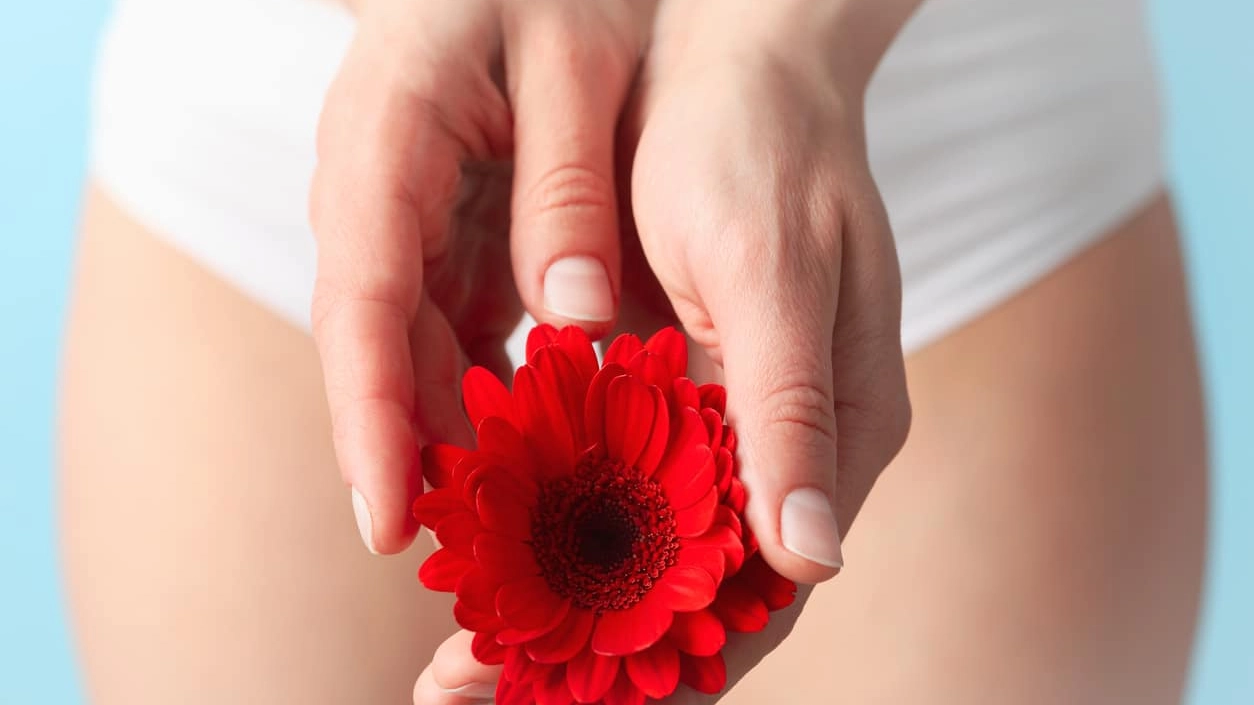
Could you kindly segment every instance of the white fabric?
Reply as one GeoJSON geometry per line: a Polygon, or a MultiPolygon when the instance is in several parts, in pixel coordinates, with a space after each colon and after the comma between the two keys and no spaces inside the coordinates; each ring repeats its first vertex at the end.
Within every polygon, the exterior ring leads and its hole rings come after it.
{"type": "MultiPolygon", "coordinates": [[[[871,165],[893,223],[904,280],[903,342],[910,351],[952,330],[1037,280],[1090,243],[1162,186],[1157,95],[1141,0],[929,0],[906,27],[881,64],[868,92],[867,125],[871,165]]],[[[94,106],[92,169],[95,179],[126,209],[190,256],[296,324],[306,327],[315,266],[314,243],[307,222],[307,191],[315,164],[314,135],[322,98],[352,37],[353,19],[329,0],[118,0],[100,51],[94,106]]]]}

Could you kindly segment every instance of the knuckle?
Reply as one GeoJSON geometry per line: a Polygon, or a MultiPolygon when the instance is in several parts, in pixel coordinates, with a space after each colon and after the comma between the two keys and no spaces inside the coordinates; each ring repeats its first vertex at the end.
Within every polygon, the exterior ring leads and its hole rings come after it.
{"type": "Polygon", "coordinates": [[[836,402],[836,413],[839,427],[847,442],[861,449],[859,455],[875,466],[873,470],[877,473],[890,463],[904,445],[908,437],[912,423],[912,408],[903,384],[900,390],[887,395],[877,396],[862,402],[836,402]]]}
{"type": "Polygon", "coordinates": [[[837,427],[835,413],[835,402],[831,391],[823,386],[809,381],[792,381],[772,386],[761,402],[764,423],[768,426],[813,438],[815,434],[835,445],[837,438],[837,427]]]}
{"type": "Polygon", "coordinates": [[[352,278],[348,281],[334,280],[327,276],[319,276],[316,281],[310,307],[311,329],[316,340],[323,340],[334,334],[337,320],[368,314],[378,316],[398,317],[403,320],[409,319],[401,302],[405,301],[413,284],[395,277],[373,276],[352,278]]]}
{"type": "Polygon", "coordinates": [[[542,174],[526,192],[522,208],[524,217],[539,217],[552,212],[572,208],[611,209],[616,207],[612,181],[600,171],[583,164],[565,163],[550,169],[542,174]]]}
{"type": "Polygon", "coordinates": [[[913,421],[913,410],[908,395],[903,392],[899,401],[895,404],[885,431],[888,438],[888,443],[894,456],[905,444],[908,438],[913,421]]]}

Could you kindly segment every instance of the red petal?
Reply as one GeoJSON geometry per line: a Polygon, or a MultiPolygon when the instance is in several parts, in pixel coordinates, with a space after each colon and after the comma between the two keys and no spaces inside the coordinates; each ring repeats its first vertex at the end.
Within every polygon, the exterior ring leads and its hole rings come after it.
{"type": "Polygon", "coordinates": [[[686,655],[681,656],[681,664],[680,677],[681,681],[698,692],[709,694],[715,694],[721,691],[726,683],[726,667],[720,652],[707,657],[686,655]]]}
{"type": "Polygon", "coordinates": [[[611,364],[616,364],[625,368],[633,357],[643,348],[643,344],[638,337],[633,334],[624,334],[617,337],[611,344],[605,354],[603,367],[607,367],[611,364]]]}
{"type": "MultiPolygon", "coordinates": [[[[464,603],[467,609],[495,616],[495,595],[500,586],[500,581],[481,568],[476,566],[464,574],[457,584],[455,594],[459,603],[464,603]]],[[[481,629],[473,629],[473,631],[484,631],[481,629]]]]}
{"type": "Polygon", "coordinates": [[[686,336],[674,327],[667,327],[658,331],[643,346],[665,363],[672,377],[682,377],[686,375],[688,360],[686,336]]]}
{"type": "Polygon", "coordinates": [[[526,651],[535,661],[543,663],[561,663],[569,660],[577,653],[586,648],[596,619],[591,611],[577,607],[571,607],[563,622],[546,635],[536,638],[525,645],[526,651]]]}
{"type": "Polygon", "coordinates": [[[674,377],[670,372],[666,362],[646,350],[642,350],[633,357],[627,367],[630,374],[648,385],[654,386],[670,391],[674,377]]]}
{"type": "Polygon", "coordinates": [[[726,412],[726,404],[727,396],[725,387],[717,384],[703,384],[698,389],[701,401],[702,408],[710,408],[718,412],[721,416],[725,416],[726,412]]]}
{"type": "Polygon", "coordinates": [[[473,545],[476,536],[482,532],[483,528],[478,519],[468,512],[459,512],[447,516],[438,523],[435,530],[436,538],[441,545],[446,549],[452,550],[468,559],[474,559],[473,545]]]}
{"type": "Polygon", "coordinates": [[[658,387],[653,386],[648,388],[653,400],[654,412],[654,420],[649,438],[640,456],[635,464],[638,469],[647,476],[653,474],[667,448],[669,432],[668,408],[664,397],[658,387]]]}
{"type": "MultiPolygon", "coordinates": [[[[461,467],[474,466],[467,474],[461,484],[462,499],[468,506],[473,508],[477,506],[477,494],[480,487],[486,482],[495,478],[501,481],[508,481],[510,474],[506,470],[488,462],[477,462],[469,461],[461,467]]],[[[475,461],[481,461],[483,458],[475,458],[475,461]]]]}
{"type": "Polygon", "coordinates": [[[469,369],[463,377],[462,388],[466,413],[473,426],[477,427],[484,418],[491,416],[503,418],[513,424],[518,422],[513,401],[505,384],[485,368],[476,366],[469,369]]]}
{"type": "Polygon", "coordinates": [[[504,464],[505,460],[494,455],[485,453],[478,453],[459,465],[458,474],[469,468],[461,484],[462,499],[468,506],[477,508],[477,495],[483,484],[492,484],[499,485],[508,492],[516,496],[518,500],[530,504],[538,493],[538,487],[533,477],[525,476],[504,464]]]}
{"type": "Polygon", "coordinates": [[[706,532],[712,524],[718,504],[717,489],[709,485],[709,490],[703,498],[691,506],[676,511],[676,534],[681,537],[694,537],[706,532]]]}
{"type": "Polygon", "coordinates": [[[482,484],[476,496],[476,505],[479,517],[485,527],[496,532],[522,539],[529,538],[531,525],[531,509],[525,504],[526,498],[511,490],[507,483],[493,482],[489,481],[482,484]]]}
{"type": "Polygon", "coordinates": [[[495,462],[508,470],[522,481],[534,482],[535,472],[535,460],[521,433],[516,426],[505,420],[497,417],[487,417],[476,427],[479,446],[479,455],[491,456],[495,462]]]}
{"type": "Polygon", "coordinates": [[[428,491],[416,499],[413,505],[413,514],[419,523],[432,529],[444,518],[454,512],[465,512],[468,508],[455,487],[428,491]]]}
{"type": "Polygon", "coordinates": [[[604,445],[605,437],[606,395],[610,384],[613,380],[626,375],[625,369],[616,364],[609,364],[595,375],[589,387],[584,409],[585,417],[585,445],[604,445]]]}
{"type": "Polygon", "coordinates": [[[723,585],[712,607],[713,611],[722,621],[727,629],[739,632],[757,632],[764,628],[768,621],[768,610],[762,598],[752,592],[743,585],[736,582],[730,582],[723,585]]]}
{"type": "MultiPolygon", "coordinates": [[[[676,565],[666,570],[654,586],[650,594],[669,610],[680,612],[699,610],[709,605],[714,599],[718,586],[713,576],[704,568],[694,565],[676,565]]],[[[715,551],[715,558],[721,563],[723,557],[715,551]]]]}
{"type": "Polygon", "coordinates": [[[743,483],[738,479],[734,475],[727,491],[725,500],[726,504],[738,514],[742,514],[745,508],[747,497],[743,483]]]}
{"type": "Polygon", "coordinates": [[[617,656],[603,656],[586,650],[579,653],[567,663],[566,674],[566,681],[576,701],[583,703],[593,703],[601,699],[614,683],[618,674],[621,659],[617,656]]]}
{"type": "Polygon", "coordinates": [[[732,575],[739,571],[745,559],[745,550],[741,537],[733,531],[731,527],[719,525],[717,523],[709,531],[701,536],[685,539],[681,542],[686,548],[697,549],[711,549],[720,551],[723,557],[723,576],[732,575]]]}
{"type": "Polygon", "coordinates": [[[608,655],[625,655],[638,652],[657,642],[665,633],[672,621],[673,612],[651,598],[651,593],[630,609],[606,612],[601,615],[594,630],[592,641],[592,650],[599,654],[608,655]]]}
{"type": "Polygon", "coordinates": [[[610,457],[618,459],[627,465],[635,465],[647,443],[655,423],[655,407],[654,398],[645,384],[630,376],[622,376],[611,380],[606,395],[605,428],[606,449],[610,457]]]}
{"type": "Polygon", "coordinates": [[[444,592],[453,592],[459,579],[475,566],[474,562],[446,548],[441,548],[430,555],[422,565],[419,570],[418,576],[421,583],[429,589],[444,592]]]}
{"type": "Polygon", "coordinates": [[[672,473],[686,473],[694,460],[690,455],[696,447],[708,446],[707,432],[698,412],[689,408],[683,408],[678,411],[678,416],[671,420],[670,425],[671,435],[666,452],[660,462],[656,473],[660,478],[672,473]]]}
{"type": "Polygon", "coordinates": [[[477,633],[472,640],[472,655],[481,663],[488,665],[503,665],[506,654],[506,648],[498,644],[491,633],[477,633]]]}
{"type": "Polygon", "coordinates": [[[531,696],[532,690],[530,684],[517,684],[504,678],[499,678],[494,698],[491,702],[495,705],[534,705],[534,700],[531,696]]]}
{"type": "Polygon", "coordinates": [[[434,488],[442,488],[454,484],[454,472],[458,462],[468,455],[469,451],[459,447],[447,444],[438,443],[423,447],[421,451],[421,461],[424,478],[434,488]]]}
{"type": "Polygon", "coordinates": [[[524,437],[534,451],[540,466],[536,468],[539,476],[546,479],[567,474],[573,469],[574,453],[572,430],[557,389],[531,367],[522,367],[516,371],[513,394],[519,414],[524,437]]]}
{"type": "Polygon", "coordinates": [[[577,369],[583,381],[583,387],[584,391],[599,368],[594,346],[586,333],[577,326],[566,326],[558,333],[557,343],[577,369]]]}
{"type": "Polygon", "coordinates": [[[686,408],[691,408],[695,409],[700,408],[700,400],[696,385],[691,379],[685,377],[681,377],[673,381],[673,388],[672,397],[674,401],[676,410],[686,408]]]}
{"type": "Polygon", "coordinates": [[[509,579],[524,576],[537,576],[540,572],[535,560],[531,547],[516,540],[492,533],[482,533],[476,538],[474,548],[476,561],[487,573],[495,577],[509,579]]]}
{"type": "Polygon", "coordinates": [[[575,701],[566,681],[566,667],[562,665],[552,669],[544,679],[533,684],[533,689],[535,701],[535,705],[569,705],[575,701]]]}
{"type": "MultiPolygon", "coordinates": [[[[531,365],[539,376],[546,380],[548,386],[555,390],[564,412],[566,424],[570,429],[578,447],[584,445],[583,417],[584,405],[589,380],[584,380],[575,365],[559,347],[550,347],[539,350],[533,358],[531,365]]],[[[575,449],[582,450],[582,446],[575,449]]]]}
{"type": "Polygon", "coordinates": [[[663,698],[673,693],[678,685],[680,666],[679,654],[674,645],[664,640],[645,651],[625,657],[625,670],[635,685],[648,696],[657,699],[663,698]]]}
{"type": "Polygon", "coordinates": [[[715,465],[716,469],[715,478],[715,484],[718,488],[720,495],[726,495],[729,490],[733,475],[733,457],[731,452],[725,447],[719,448],[715,455],[715,465]]]}
{"type": "Polygon", "coordinates": [[[682,539],[676,567],[683,566],[699,567],[710,575],[717,585],[724,580],[727,560],[722,545],[709,545],[693,544],[691,539],[682,539]]]}
{"type": "Polygon", "coordinates": [[[748,561],[734,579],[736,583],[746,585],[749,590],[762,598],[768,610],[775,611],[788,606],[794,602],[797,588],[794,582],[776,573],[765,561],[759,553],[748,561]]]}
{"type": "Polygon", "coordinates": [[[551,345],[556,342],[558,335],[558,330],[550,324],[541,323],[531,329],[527,337],[525,348],[525,362],[529,363],[538,350],[551,345]]]}
{"type": "Polygon", "coordinates": [[[570,607],[570,601],[553,593],[547,582],[542,577],[528,577],[502,585],[496,595],[496,611],[508,626],[523,632],[531,632],[532,638],[548,632],[561,623],[570,607]]]}
{"type": "Polygon", "coordinates": [[[500,630],[496,632],[496,641],[501,645],[510,647],[521,646],[533,639],[540,633],[538,630],[526,630],[514,628],[506,624],[500,630]]]}
{"type": "Polygon", "coordinates": [[[645,694],[633,683],[623,668],[614,684],[604,697],[604,705],[644,705],[646,698],[645,694]]]}
{"type": "Polygon", "coordinates": [[[726,643],[726,631],[721,621],[711,610],[706,609],[693,612],[677,613],[667,636],[680,650],[686,653],[699,656],[708,656],[719,652],[726,643]]]}
{"type": "Polygon", "coordinates": [[[453,606],[453,614],[458,625],[467,630],[475,632],[497,632],[505,626],[498,616],[492,613],[477,611],[459,599],[453,606]]]}
{"type": "Polygon", "coordinates": [[[533,684],[518,684],[501,677],[498,681],[495,697],[491,702],[495,705],[535,705],[536,701],[533,695],[533,684]]]}
{"type": "Polygon", "coordinates": [[[733,509],[725,505],[720,505],[716,511],[715,524],[719,526],[725,526],[732,530],[738,538],[743,535],[744,530],[742,521],[733,509]]]}
{"type": "Polygon", "coordinates": [[[516,683],[529,683],[546,678],[554,667],[546,664],[538,664],[528,657],[524,650],[519,648],[509,650],[505,660],[503,672],[504,677],[516,683]]]}
{"type": "Polygon", "coordinates": [[[687,453],[683,462],[672,463],[664,473],[656,474],[655,479],[663,486],[671,506],[677,509],[687,508],[705,499],[707,495],[714,487],[716,469],[713,455],[707,446],[695,446],[687,453]]]}
{"type": "Polygon", "coordinates": [[[710,409],[702,409],[700,413],[702,420],[706,428],[709,439],[709,444],[711,448],[717,448],[721,445],[724,426],[722,421],[722,417],[715,411],[710,409]]]}

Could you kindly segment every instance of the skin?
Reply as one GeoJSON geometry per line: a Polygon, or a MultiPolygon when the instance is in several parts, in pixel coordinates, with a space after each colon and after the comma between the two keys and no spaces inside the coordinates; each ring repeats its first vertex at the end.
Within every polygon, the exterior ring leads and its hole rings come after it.
{"type": "MultiPolygon", "coordinates": [[[[320,163],[312,198],[312,220],[319,244],[319,274],[313,309],[314,330],[327,396],[326,418],[340,474],[354,489],[362,538],[374,553],[396,553],[408,547],[417,530],[407,508],[419,490],[416,444],[436,440],[467,441],[468,429],[458,423],[457,378],[470,361],[503,369],[502,344],[522,306],[539,319],[557,324],[581,324],[596,336],[616,328],[613,316],[588,320],[555,314],[544,291],[547,266],[569,255],[581,255],[605,266],[610,296],[623,313],[616,327],[646,331],[666,323],[681,323],[698,345],[697,366],[728,384],[731,399],[730,416],[740,429],[742,471],[751,494],[748,516],[767,558],[779,572],[810,584],[831,577],[840,564],[836,523],[812,519],[789,537],[781,513],[787,494],[795,488],[817,488],[834,508],[841,533],[847,532],[878,475],[902,446],[912,417],[899,338],[900,290],[891,233],[867,168],[861,123],[861,92],[880,54],[916,2],[869,3],[858,0],[840,3],[785,2],[732,9],[725,3],[569,3],[539,0],[472,0],[454,5],[429,5],[406,0],[373,0],[359,5],[359,35],[327,100],[319,136],[320,163]],[[693,116],[720,115],[712,125],[693,116]]],[[[1076,516],[1068,526],[1084,525],[1084,502],[1102,497],[1101,509],[1127,499],[1116,481],[1131,482],[1132,473],[1117,473],[1106,493],[1059,499],[1065,514],[1051,512],[1049,485],[1032,481],[1062,463],[1075,468],[1079,480],[1104,475],[1092,464],[1100,449],[1102,462],[1129,468],[1163,465],[1162,475],[1186,475],[1194,488],[1204,465],[1187,317],[1179,304],[1175,326],[1163,324],[1160,309],[1143,323],[1165,328],[1177,356],[1142,370],[1139,365],[1096,365],[1111,380],[1110,369],[1135,368],[1146,375],[1126,380],[1128,389],[1152,388],[1165,369],[1194,382],[1173,386],[1180,432],[1156,426],[1160,417],[1139,418],[1128,435],[1142,443],[1141,432],[1179,452],[1117,453],[1118,439],[1104,436],[1098,446],[1051,458],[1044,468],[1033,463],[1041,446],[1056,454],[1073,440],[1066,424],[1078,417],[1070,407],[1049,405],[1057,391],[1071,383],[1093,395],[1102,387],[1074,372],[1115,347],[1091,342],[1098,332],[1077,326],[1074,358],[1061,353],[1057,380],[1030,365],[1004,381],[985,369],[977,386],[983,391],[1004,383],[1012,403],[990,422],[980,415],[998,400],[977,396],[969,412],[983,430],[1008,446],[1000,456],[995,443],[983,443],[989,465],[1037,471],[1015,485],[1035,494],[998,496],[994,506],[1017,510],[1004,516],[1020,518],[1026,503],[1048,519],[1049,533],[1057,533],[1056,516],[1076,516]],[[1022,378],[1041,379],[1039,407],[1022,378]],[[1052,437],[1040,418],[1057,418],[1060,427],[1052,437]],[[1024,428],[997,428],[997,422],[1009,424],[1017,416],[1024,428]],[[1052,443],[1037,447],[1042,437],[1052,443]]],[[[215,624],[225,625],[213,584],[248,606],[249,617],[290,614],[266,609],[264,592],[291,581],[272,581],[271,569],[234,575],[249,548],[196,533],[196,525],[181,545],[222,545],[226,569],[214,563],[211,550],[185,576],[155,580],[153,589],[167,588],[134,609],[163,605],[180,616],[187,606],[167,603],[184,589],[176,580],[194,578],[192,594],[205,592],[215,624]],[[243,580],[251,589],[242,589],[231,580],[243,580]],[[255,592],[261,603],[247,603],[255,592]]],[[[327,643],[301,643],[301,650],[252,659],[248,667],[276,673],[306,654],[305,664],[327,658],[343,670],[348,644],[358,644],[364,625],[378,625],[373,613],[399,630],[407,615],[447,614],[447,604],[430,613],[428,601],[405,590],[396,594],[372,595],[365,615],[347,614],[362,621],[327,620],[327,643]],[[382,611],[403,596],[408,610],[382,611]]],[[[141,522],[172,508],[168,497],[206,497],[202,522],[212,524],[213,509],[231,503],[239,487],[258,484],[262,472],[245,475],[249,483],[194,482],[198,473],[183,470],[175,476],[137,482],[148,500],[141,522]]],[[[495,679],[495,672],[479,667],[464,649],[464,636],[453,636],[420,678],[413,694],[417,703],[463,702],[443,689],[495,679]]],[[[75,421],[76,388],[110,384],[119,374],[92,375],[74,371],[96,364],[93,353],[77,359],[72,352],[67,363],[66,437],[79,446],[102,423],[75,421]]],[[[895,576],[878,549],[863,559],[885,570],[874,582],[876,602],[886,593],[880,581],[900,579],[902,589],[946,572],[942,565],[916,576],[908,572],[920,568],[916,546],[923,544],[908,522],[896,527],[910,538],[889,552],[915,559],[895,576]]],[[[220,479],[223,467],[256,466],[246,451],[266,444],[271,465],[285,464],[272,456],[284,447],[278,421],[266,415],[241,433],[269,431],[253,444],[243,437],[210,473],[220,479]]],[[[736,680],[778,644],[796,616],[796,609],[770,633],[743,639],[733,647],[731,678],[736,680]]],[[[111,489],[78,482],[75,467],[100,464],[107,453],[75,451],[66,444],[67,506],[91,514],[83,505],[111,489]]],[[[1156,233],[1156,237],[1114,237],[1109,242],[1152,242],[1158,251],[1174,251],[1169,215],[1160,202],[1124,228],[1156,233]]],[[[397,655],[427,654],[443,628],[407,629],[402,643],[381,658],[372,677],[385,684],[397,655]]],[[[984,556],[977,541],[970,553],[980,561],[960,573],[965,579],[996,562],[1010,594],[1018,594],[1024,586],[1013,581],[1028,575],[1043,583],[1038,564],[1017,570],[991,547],[984,556]]],[[[96,202],[87,224],[87,241],[95,237],[103,259],[119,246],[107,244],[114,231],[140,230],[114,211],[111,225],[93,226],[96,219],[110,220],[108,203],[96,202]]],[[[1172,635],[1189,632],[1196,584],[1185,576],[1184,585],[1152,605],[1171,614],[1189,614],[1172,628],[1172,635]]],[[[830,616],[827,629],[856,635],[870,597],[855,592],[834,601],[864,611],[830,616]]],[[[90,641],[92,607],[83,605],[109,593],[104,567],[79,573],[101,584],[78,599],[85,641],[90,641]]],[[[108,317],[76,310],[70,347],[89,350],[108,346],[84,332],[108,317]]],[[[230,409],[229,389],[246,389],[236,404],[265,388],[263,380],[248,378],[247,384],[221,379],[205,395],[230,409]]],[[[936,663],[947,663],[923,629],[935,623],[923,618],[901,626],[897,638],[936,652],[936,663]]],[[[239,339],[240,366],[215,373],[216,354],[196,377],[246,372],[248,354],[265,336],[259,330],[239,339]]],[[[887,513],[923,521],[936,512],[930,496],[922,508],[912,489],[887,513]]],[[[211,460],[213,443],[179,443],[165,455],[191,465],[211,460]],[[197,449],[189,459],[183,445],[197,449]]],[[[291,486],[281,482],[268,494],[250,486],[269,500],[256,510],[264,522],[274,521],[292,499],[277,497],[291,486]]],[[[989,487],[989,477],[967,476],[981,465],[961,456],[949,476],[955,485],[989,487]]],[[[1065,293],[1110,285],[1110,270],[1090,283],[1078,275],[1051,310],[1074,310],[1065,293]]],[[[1142,408],[1101,407],[1105,394],[1077,408],[1105,410],[1094,422],[1127,418],[1142,408]]],[[[923,374],[942,386],[984,348],[976,344],[942,373],[923,374]]],[[[67,527],[72,567],[113,554],[98,548],[75,555],[74,518],[67,527]]],[[[320,421],[312,416],[291,436],[306,455],[318,451],[308,440],[320,421]]],[[[947,432],[937,430],[933,445],[914,464],[927,465],[944,456],[947,432]]],[[[956,584],[935,609],[953,619],[964,595],[956,584]]],[[[136,565],[117,575],[116,601],[127,602],[136,565]]],[[[1059,539],[1027,553],[1038,559],[1076,548],[1059,539]]],[[[133,270],[147,240],[142,232],[132,232],[132,254],[121,267],[133,270]]],[[[934,416],[941,426],[961,417],[961,405],[947,398],[944,412],[934,416]]],[[[995,338],[984,353],[1031,338],[1024,329],[1014,337],[995,338]]],[[[220,669],[206,672],[208,679],[244,687],[250,677],[224,678],[220,669]]],[[[1104,578],[1141,577],[1134,568],[1115,564],[1104,578]]],[[[287,611],[302,605],[322,614],[317,604],[303,605],[286,592],[281,598],[287,611]]],[[[816,672],[796,682],[798,688],[814,687],[827,676],[816,672]]],[[[1200,525],[1200,499],[1179,513],[1200,525]]],[[[930,559],[963,565],[938,544],[930,559]]],[[[1041,346],[1064,346],[1055,324],[1041,346]]],[[[90,284],[90,247],[85,241],[82,279],[90,284]]],[[[168,556],[146,568],[166,571],[178,561],[168,556]]],[[[315,699],[338,691],[327,683],[310,692],[315,699]]],[[[80,534],[89,545],[104,534],[95,527],[80,534]]],[[[997,519],[972,511],[965,519],[978,524],[997,519]]],[[[857,692],[857,671],[838,687],[857,692]]],[[[1176,269],[1159,267],[1155,274],[1176,272],[1176,299],[1182,299],[1176,269]]],[[[152,361],[140,371],[154,378],[161,365],[152,361]]],[[[1029,309],[1018,318],[1050,318],[1040,310],[1029,309]]],[[[1168,682],[1154,693],[1179,692],[1179,683],[1168,682]]],[[[158,408],[168,416],[176,400],[162,399],[158,408]]],[[[875,641],[854,637],[847,643],[861,649],[875,641]]],[[[123,298],[132,315],[143,297],[123,298]]],[[[164,517],[160,527],[188,523],[178,517],[164,517]]],[[[1120,514],[1117,527],[1087,526],[1095,530],[1127,527],[1127,517],[1120,514]]],[[[1077,533],[1089,546],[1102,544],[1088,532],[1077,533]]],[[[1126,353],[1139,359],[1155,357],[1136,347],[1126,353]]],[[[94,614],[125,615],[117,604],[94,614]]],[[[979,615],[964,615],[963,629],[979,622],[979,615]]],[[[136,337],[130,336],[125,354],[135,357],[136,337]]],[[[1178,678],[1179,669],[1161,667],[1155,672],[1178,678]]],[[[187,432],[174,430],[168,438],[188,442],[187,432]]],[[[92,667],[88,671],[117,673],[119,666],[92,667]]],[[[193,374],[182,367],[186,356],[178,355],[180,379],[193,374]]],[[[863,625],[867,636],[892,630],[863,625]]],[[[1110,319],[1119,322],[1136,315],[1129,309],[1110,319]]],[[[931,526],[950,525],[951,517],[937,516],[931,526]]],[[[155,348],[166,351],[179,341],[162,340],[155,348]]],[[[242,415],[234,411],[220,415],[238,424],[242,415]]],[[[892,521],[874,534],[894,535],[892,521]]],[[[976,600],[971,611],[988,608],[987,600],[976,600]]],[[[330,582],[343,587],[345,579],[338,571],[330,582]]],[[[131,274],[125,284],[142,285],[142,278],[131,274]]],[[[930,681],[920,675],[921,685],[940,683],[940,673],[930,681]]],[[[1116,642],[1103,634],[1095,643],[1102,646],[1116,642]]],[[[1022,538],[1036,547],[1031,526],[1022,538]]],[[[1078,584],[1064,588],[1081,592],[1094,585],[1078,584]]],[[[866,656],[860,651],[849,654],[851,664],[866,656]]],[[[274,690],[282,701],[292,697],[287,690],[274,690]]],[[[90,310],[102,296],[79,304],[90,310]]],[[[1063,483],[1055,492],[1062,494],[1076,485],[1063,483]]],[[[257,650],[265,651],[267,638],[259,636],[257,650]]],[[[156,630],[171,624],[168,614],[164,615],[156,630]]],[[[989,538],[1003,541],[1011,534],[1000,532],[989,538]]],[[[101,398],[98,390],[84,393],[84,398],[101,398]]],[[[1111,606],[1111,614],[1127,607],[1122,602],[1111,606]]],[[[1197,556],[1196,541],[1183,546],[1197,556]]],[[[157,688],[114,683],[118,688],[157,688]]],[[[204,325],[203,315],[184,318],[204,325]]],[[[1011,632],[1022,637],[1032,624],[1011,632]]],[[[800,624],[811,625],[824,620],[811,617],[800,624]]],[[[1091,667],[1101,659],[1086,659],[1081,665],[1091,667]]],[[[204,421],[196,421],[196,434],[205,430],[204,421]]],[[[1179,638],[1163,638],[1162,643],[1180,644],[1179,638]]],[[[134,424],[142,411],[124,417],[134,424]]],[[[120,443],[116,429],[107,442],[120,443]]],[[[178,509],[196,517],[180,500],[178,509]]],[[[157,330],[170,337],[169,323],[157,330]]],[[[1143,505],[1138,483],[1135,504],[1143,505]]],[[[319,510],[306,519],[328,516],[319,510]]],[[[1124,554],[1098,551],[1107,558],[1124,554]]],[[[306,508],[297,502],[292,515],[306,508]]],[[[859,584],[851,577],[838,584],[859,584]]],[[[104,336],[117,325],[95,333],[104,336]]],[[[892,663],[890,651],[880,657],[892,663]]],[[[307,546],[310,555],[325,558],[307,546]]]]}
{"type": "MultiPolygon", "coordinates": [[[[729,703],[850,701],[896,704],[1179,702],[1188,663],[1204,556],[1206,477],[1201,402],[1174,226],[1162,197],[1048,278],[906,360],[915,419],[910,438],[875,487],[844,544],[849,565],[838,578],[817,588],[790,638],[724,699],[729,703]]],[[[374,557],[361,549],[335,468],[319,362],[313,341],[152,235],[95,190],[88,196],[65,350],[61,423],[61,530],[69,598],[87,690],[95,705],[404,702],[440,642],[454,630],[447,596],[422,590],[413,574],[431,546],[424,535],[398,557],[374,557]]],[[[449,688],[483,675],[460,657],[434,663],[449,688]]],[[[471,703],[432,689],[431,674],[419,681],[421,703],[471,703]]]]}

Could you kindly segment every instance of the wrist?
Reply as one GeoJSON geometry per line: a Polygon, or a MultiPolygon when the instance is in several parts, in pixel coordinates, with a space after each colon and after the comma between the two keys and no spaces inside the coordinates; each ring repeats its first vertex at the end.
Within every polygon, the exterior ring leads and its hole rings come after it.
{"type": "Polygon", "coordinates": [[[700,0],[696,2],[663,2],[659,15],[654,48],[672,55],[663,65],[670,65],[671,61],[701,63],[757,57],[807,73],[817,74],[845,96],[860,99],[881,57],[922,0],[700,0]]]}

